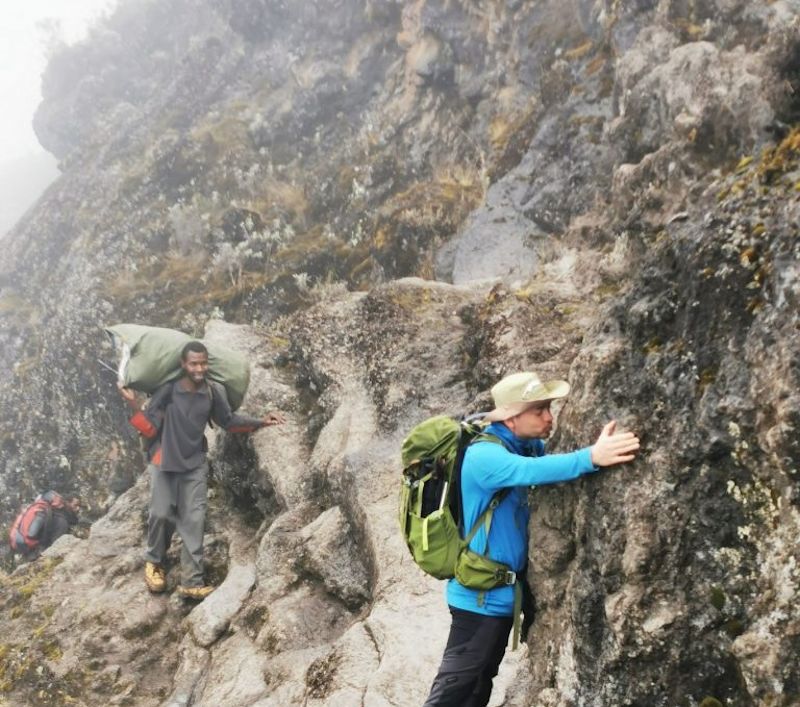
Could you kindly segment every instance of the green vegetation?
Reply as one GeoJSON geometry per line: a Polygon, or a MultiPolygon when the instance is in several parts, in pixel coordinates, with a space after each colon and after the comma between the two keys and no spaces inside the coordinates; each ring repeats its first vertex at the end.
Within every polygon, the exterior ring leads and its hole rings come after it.
{"type": "Polygon", "coordinates": [[[741,620],[733,618],[728,621],[724,625],[725,632],[730,638],[732,640],[744,633],[744,624],[741,620]]]}
{"type": "MultiPolygon", "coordinates": [[[[741,157],[731,169],[732,174],[739,178],[722,186],[717,195],[718,201],[724,201],[730,197],[739,196],[752,192],[753,195],[765,195],[770,189],[780,186],[793,190],[797,186],[793,180],[787,180],[783,178],[793,172],[800,166],[800,125],[794,127],[780,143],[764,149],[758,158],[749,155],[741,157]]],[[[752,234],[760,237],[767,231],[764,223],[758,223],[753,227],[752,234]]]]}
{"type": "Polygon", "coordinates": [[[390,300],[408,313],[420,312],[428,307],[432,300],[432,294],[430,288],[424,287],[422,288],[404,288],[393,291],[389,296],[390,300]]]}
{"type": "Polygon", "coordinates": [[[765,184],[771,184],[782,175],[796,168],[800,159],[800,126],[795,126],[786,138],[785,138],[775,147],[767,148],[762,152],[761,159],[756,170],[756,174],[761,182],[765,184]]]}
{"type": "Polygon", "coordinates": [[[63,654],[57,638],[43,638],[45,626],[41,626],[33,632],[28,641],[17,644],[0,644],[0,694],[12,694],[16,697],[24,697],[26,704],[49,705],[64,705],[80,703],[79,696],[85,693],[88,674],[83,668],[73,669],[58,677],[54,674],[49,664],[56,663],[62,659],[63,654]]]}
{"type": "Polygon", "coordinates": [[[0,576],[0,589],[2,589],[2,599],[0,603],[0,609],[12,609],[29,600],[44,583],[49,580],[54,570],[61,562],[62,558],[41,558],[35,562],[31,562],[20,572],[12,576],[0,576]]]}
{"type": "Polygon", "coordinates": [[[30,607],[30,600],[52,577],[53,571],[60,564],[61,559],[42,558],[25,566],[17,574],[0,576],[0,610],[6,610],[9,618],[15,622],[12,634],[19,637],[18,642],[0,644],[0,694],[26,695],[26,703],[34,703],[42,705],[58,705],[73,704],[78,701],[76,696],[84,689],[85,675],[82,670],[73,670],[57,680],[49,665],[61,661],[63,654],[59,640],[49,629],[56,608],[48,604],[36,609],[30,607]]]}
{"type": "Polygon", "coordinates": [[[715,609],[722,611],[726,603],[726,596],[724,592],[721,588],[715,586],[710,589],[710,602],[715,609]]]}

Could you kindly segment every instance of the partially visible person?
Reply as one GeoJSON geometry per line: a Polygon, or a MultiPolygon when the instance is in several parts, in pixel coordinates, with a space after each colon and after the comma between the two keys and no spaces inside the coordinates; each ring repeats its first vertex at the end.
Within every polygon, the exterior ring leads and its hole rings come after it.
{"type": "Polygon", "coordinates": [[[50,490],[37,496],[35,500],[21,511],[13,523],[9,532],[9,542],[12,550],[27,559],[34,559],[79,522],[80,498],[74,495],[63,496],[56,491],[50,490]]]}

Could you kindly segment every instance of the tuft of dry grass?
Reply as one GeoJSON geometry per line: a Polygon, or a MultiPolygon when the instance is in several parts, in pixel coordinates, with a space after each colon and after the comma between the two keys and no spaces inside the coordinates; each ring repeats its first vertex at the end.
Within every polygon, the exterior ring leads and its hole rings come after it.
{"type": "Polygon", "coordinates": [[[138,270],[111,274],[102,289],[102,295],[118,300],[128,301],[151,292],[161,290],[175,290],[180,291],[188,289],[196,291],[202,288],[203,282],[208,278],[211,268],[206,253],[193,256],[182,256],[175,253],[171,253],[149,266],[138,270]]]}
{"type": "Polygon", "coordinates": [[[255,198],[251,206],[253,210],[259,212],[262,216],[271,210],[276,209],[290,220],[299,223],[304,223],[310,206],[304,188],[299,185],[280,181],[269,175],[261,184],[259,196],[255,198]]]}
{"type": "Polygon", "coordinates": [[[588,55],[593,49],[594,45],[591,39],[587,39],[579,45],[569,50],[564,53],[564,58],[570,61],[576,61],[581,59],[588,55]]]}

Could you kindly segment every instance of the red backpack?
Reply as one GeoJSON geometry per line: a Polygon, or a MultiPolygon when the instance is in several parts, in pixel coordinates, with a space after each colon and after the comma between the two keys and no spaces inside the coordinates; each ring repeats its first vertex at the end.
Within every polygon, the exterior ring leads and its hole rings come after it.
{"type": "Polygon", "coordinates": [[[40,544],[40,539],[49,524],[53,508],[63,508],[65,504],[62,496],[54,491],[49,491],[44,494],[37,496],[33,503],[21,511],[10,528],[9,535],[9,542],[13,551],[25,554],[32,554],[40,544]],[[32,536],[30,532],[31,526],[38,516],[43,521],[38,525],[37,532],[32,536]]]}

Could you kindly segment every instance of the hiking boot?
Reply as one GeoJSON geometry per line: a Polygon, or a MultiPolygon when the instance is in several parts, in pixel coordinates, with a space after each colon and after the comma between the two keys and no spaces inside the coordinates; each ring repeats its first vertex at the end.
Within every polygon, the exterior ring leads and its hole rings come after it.
{"type": "Polygon", "coordinates": [[[145,564],[145,582],[150,592],[155,593],[161,593],[165,591],[166,587],[166,576],[163,568],[159,565],[148,561],[145,564]]]}
{"type": "Polygon", "coordinates": [[[188,587],[182,585],[178,587],[178,594],[186,599],[201,600],[205,598],[214,591],[216,587],[208,585],[204,586],[188,587]]]}

